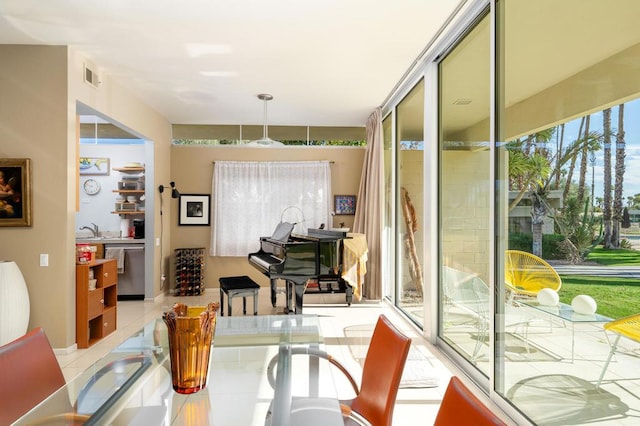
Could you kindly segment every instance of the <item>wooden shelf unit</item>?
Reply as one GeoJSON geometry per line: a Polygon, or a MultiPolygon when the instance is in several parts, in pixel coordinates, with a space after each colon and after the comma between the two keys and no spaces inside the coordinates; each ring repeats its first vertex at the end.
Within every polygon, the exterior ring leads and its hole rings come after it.
{"type": "Polygon", "coordinates": [[[76,341],[78,348],[87,348],[115,330],[117,325],[117,264],[115,259],[99,259],[92,263],[76,265],[76,341]],[[89,290],[89,279],[91,269],[96,280],[96,290],[89,290]]]}
{"type": "MultiPolygon", "coordinates": [[[[126,175],[137,174],[143,173],[145,171],[145,167],[135,167],[113,168],[114,171],[117,171],[126,175]]],[[[134,195],[139,197],[145,194],[145,189],[118,189],[114,189],[112,192],[125,195],[134,195]]],[[[117,210],[110,212],[113,214],[117,214],[123,217],[130,215],[145,215],[145,210],[137,210],[117,210]]],[[[145,177],[139,176],[134,182],[138,182],[145,177]]]]}
{"type": "Polygon", "coordinates": [[[144,172],[145,170],[145,168],[141,166],[142,167],[137,167],[119,168],[115,168],[114,166],[113,170],[116,171],[124,173],[137,173],[144,172]]]}

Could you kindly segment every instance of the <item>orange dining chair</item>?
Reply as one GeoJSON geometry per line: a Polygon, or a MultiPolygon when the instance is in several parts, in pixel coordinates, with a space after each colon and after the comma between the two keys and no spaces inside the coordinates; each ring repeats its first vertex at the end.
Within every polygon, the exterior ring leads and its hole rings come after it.
{"type": "MultiPolygon", "coordinates": [[[[55,398],[55,402],[38,414],[31,424],[82,424],[89,420],[90,415],[78,412],[78,407],[71,404],[68,392],[56,392],[67,384],[49,341],[42,328],[38,327],[17,339],[0,347],[0,425],[11,424],[47,398],[51,397],[55,398]]],[[[148,355],[134,355],[112,361],[101,367],[79,390],[76,404],[81,405],[82,401],[92,397],[91,391],[98,380],[110,371],[121,371],[123,365],[138,363],[144,367],[150,363],[148,355]]]]}
{"type": "Polygon", "coordinates": [[[433,426],[448,426],[471,425],[478,426],[505,425],[507,424],[484,405],[464,384],[458,377],[453,376],[450,380],[433,426]]]}
{"type": "MultiPolygon", "coordinates": [[[[360,387],[354,378],[340,362],[324,351],[312,348],[294,348],[293,355],[304,354],[310,356],[315,356],[327,360],[346,376],[356,395],[353,399],[340,401],[340,408],[343,416],[352,420],[359,424],[369,424],[377,426],[391,426],[396,398],[411,343],[411,339],[400,332],[389,320],[385,315],[380,315],[375,326],[364,363],[360,387]]],[[[292,413],[304,413],[306,402],[313,402],[314,398],[298,398],[293,401],[292,413]]],[[[269,381],[274,386],[274,368],[277,361],[276,356],[268,366],[269,381]]],[[[311,403],[307,406],[311,411],[319,406],[311,403]]]]}
{"type": "Polygon", "coordinates": [[[0,347],[0,400],[0,424],[9,424],[13,422],[66,384],[63,374],[50,344],[42,328],[36,328],[19,338],[0,347]]]}

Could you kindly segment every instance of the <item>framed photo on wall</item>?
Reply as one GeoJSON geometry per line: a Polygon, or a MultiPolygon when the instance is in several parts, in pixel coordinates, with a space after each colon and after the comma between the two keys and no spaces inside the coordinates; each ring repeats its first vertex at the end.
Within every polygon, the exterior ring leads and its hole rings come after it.
{"type": "Polygon", "coordinates": [[[31,204],[32,200],[31,189],[31,163],[30,159],[0,159],[0,226],[13,227],[32,226],[32,215],[31,204]]]}
{"type": "Polygon", "coordinates": [[[210,194],[181,194],[179,200],[179,225],[184,226],[210,226],[210,194]]]}
{"type": "Polygon", "coordinates": [[[355,215],[356,203],[356,195],[334,195],[334,201],[335,207],[334,207],[336,215],[355,215]]]}
{"type": "Polygon", "coordinates": [[[79,160],[79,171],[80,175],[109,175],[110,171],[109,167],[110,165],[110,158],[99,158],[81,157],[79,160]]]}

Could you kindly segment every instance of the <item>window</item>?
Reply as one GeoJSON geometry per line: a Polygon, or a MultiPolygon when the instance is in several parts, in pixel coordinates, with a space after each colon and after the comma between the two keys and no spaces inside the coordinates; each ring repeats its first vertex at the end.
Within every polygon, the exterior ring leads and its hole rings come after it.
{"type": "Polygon", "coordinates": [[[259,249],[260,237],[269,236],[280,222],[295,223],[294,233],[305,234],[308,228],[317,228],[324,224],[330,224],[332,203],[330,163],[326,161],[310,162],[252,162],[216,161],[212,185],[213,199],[213,223],[211,241],[211,256],[244,256],[259,249]]]}

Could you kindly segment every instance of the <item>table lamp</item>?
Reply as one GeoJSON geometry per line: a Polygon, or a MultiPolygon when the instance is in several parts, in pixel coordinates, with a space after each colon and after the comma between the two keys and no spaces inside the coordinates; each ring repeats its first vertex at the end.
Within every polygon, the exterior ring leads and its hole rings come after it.
{"type": "Polygon", "coordinates": [[[12,341],[26,333],[28,327],[30,312],[29,296],[24,278],[19,268],[15,262],[11,261],[0,261],[0,346],[12,341]]]}

